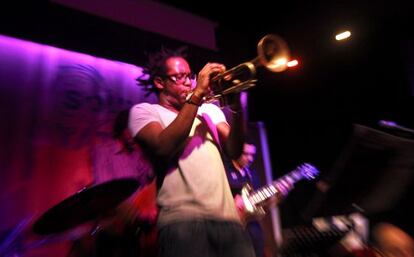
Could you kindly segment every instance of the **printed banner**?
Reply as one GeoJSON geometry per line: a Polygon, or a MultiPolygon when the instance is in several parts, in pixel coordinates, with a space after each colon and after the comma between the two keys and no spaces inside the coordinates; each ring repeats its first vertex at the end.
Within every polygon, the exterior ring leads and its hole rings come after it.
{"type": "MultiPolygon", "coordinates": [[[[0,112],[1,116],[0,141],[0,255],[10,250],[18,240],[23,240],[21,236],[42,213],[83,188],[94,183],[94,168],[98,167],[96,155],[102,145],[106,147],[112,138],[112,129],[114,121],[119,113],[142,101],[152,102],[156,100],[154,95],[147,95],[136,83],[135,79],[141,75],[142,69],[133,65],[104,59],[0,35],[0,112]]],[[[18,256],[45,256],[45,252],[33,255],[34,250],[28,251],[23,244],[18,256]]],[[[47,256],[61,256],[48,250],[47,256]]],[[[146,167],[137,163],[138,169],[146,167]]]]}

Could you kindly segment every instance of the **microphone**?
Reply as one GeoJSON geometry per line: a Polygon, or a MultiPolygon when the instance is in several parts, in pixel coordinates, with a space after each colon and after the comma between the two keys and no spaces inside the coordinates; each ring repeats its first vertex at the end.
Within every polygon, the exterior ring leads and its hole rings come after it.
{"type": "Polygon", "coordinates": [[[378,123],[379,126],[384,128],[397,130],[407,132],[414,134],[414,130],[398,125],[396,122],[392,121],[384,120],[380,120],[378,123]]]}

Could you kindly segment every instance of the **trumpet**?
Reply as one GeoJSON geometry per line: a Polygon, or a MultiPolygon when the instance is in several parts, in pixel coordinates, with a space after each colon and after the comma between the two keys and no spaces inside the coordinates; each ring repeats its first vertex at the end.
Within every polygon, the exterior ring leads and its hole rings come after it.
{"type": "Polygon", "coordinates": [[[211,102],[219,100],[222,107],[227,105],[226,95],[237,93],[248,89],[256,85],[257,80],[256,78],[256,71],[258,67],[263,66],[272,72],[281,72],[286,69],[290,54],[287,45],[283,39],[274,34],[268,34],[260,40],[257,46],[257,57],[247,62],[238,65],[230,69],[216,75],[211,79],[212,83],[211,94],[205,97],[205,102],[211,102]]]}

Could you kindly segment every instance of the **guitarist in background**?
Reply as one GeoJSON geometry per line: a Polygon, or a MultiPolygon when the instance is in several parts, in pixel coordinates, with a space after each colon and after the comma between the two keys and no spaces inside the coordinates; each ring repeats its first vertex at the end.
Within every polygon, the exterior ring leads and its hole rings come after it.
{"type": "MultiPolygon", "coordinates": [[[[251,143],[245,143],[243,149],[242,155],[236,160],[226,161],[227,173],[228,180],[238,209],[243,221],[245,211],[244,204],[240,196],[242,188],[247,184],[251,186],[253,190],[262,187],[259,177],[255,170],[251,169],[251,166],[255,160],[256,152],[256,146],[251,143]]],[[[251,238],[254,248],[256,257],[264,257],[264,244],[265,240],[263,231],[257,217],[245,221],[246,230],[251,238]]],[[[280,188],[282,195],[286,195],[293,186],[287,184],[285,188],[280,188]]],[[[269,204],[277,202],[277,199],[270,199],[269,204]]]]}
{"type": "MultiPolygon", "coordinates": [[[[258,176],[254,171],[250,170],[250,166],[254,161],[256,154],[256,146],[249,143],[245,143],[243,148],[243,152],[241,156],[236,160],[232,160],[226,163],[227,165],[227,175],[233,196],[236,197],[236,206],[241,214],[244,210],[244,206],[240,199],[236,196],[240,195],[242,189],[246,184],[250,184],[253,188],[253,189],[258,188],[261,186],[258,176]]],[[[264,235],[261,227],[259,223],[256,219],[254,219],[246,223],[246,229],[252,241],[256,256],[257,257],[263,257],[264,249],[264,235]]]]}

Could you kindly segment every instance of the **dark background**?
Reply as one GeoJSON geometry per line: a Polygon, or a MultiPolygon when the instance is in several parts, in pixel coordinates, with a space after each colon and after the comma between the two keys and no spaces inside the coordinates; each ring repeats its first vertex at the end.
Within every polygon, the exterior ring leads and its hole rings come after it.
{"type": "MultiPolygon", "coordinates": [[[[190,60],[197,71],[207,61],[221,62],[230,67],[256,57],[256,44],[265,34],[276,33],[286,40],[291,50],[292,57],[299,59],[299,66],[283,73],[272,74],[265,70],[258,71],[259,85],[249,91],[249,121],[263,121],[267,129],[274,177],[279,177],[302,162],[311,162],[321,169],[321,177],[330,173],[351,134],[353,124],[357,123],[377,128],[377,122],[382,119],[394,120],[400,125],[410,128],[414,127],[413,102],[414,82],[413,78],[414,62],[413,30],[410,22],[413,11],[408,2],[398,1],[288,1],[284,2],[270,1],[221,1],[215,0],[192,3],[177,0],[161,2],[209,19],[218,23],[216,34],[218,50],[212,51],[189,45],[190,60]],[[343,29],[349,29],[353,33],[350,40],[343,42],[335,42],[334,34],[343,29]]],[[[181,42],[74,10],[45,1],[39,1],[8,5],[2,3],[0,23],[0,34],[6,35],[119,61],[141,65],[145,63],[145,53],[160,49],[161,45],[172,47],[182,46],[181,42]]],[[[282,205],[283,222],[288,226],[304,221],[303,209],[314,191],[313,184],[304,183],[297,186],[282,205]]],[[[407,221],[406,225],[413,225],[407,221]]]]}

